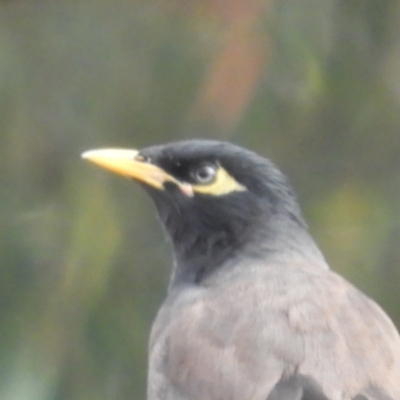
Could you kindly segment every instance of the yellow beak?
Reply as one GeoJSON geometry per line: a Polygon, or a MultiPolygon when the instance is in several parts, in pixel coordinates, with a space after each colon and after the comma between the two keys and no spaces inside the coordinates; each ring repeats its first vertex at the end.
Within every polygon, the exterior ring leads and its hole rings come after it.
{"type": "Polygon", "coordinates": [[[131,178],[160,190],[164,190],[164,183],[171,182],[177,185],[186,196],[193,196],[193,189],[191,185],[177,180],[161,168],[153,164],[148,163],[140,157],[138,150],[116,149],[107,148],[105,149],[90,150],[82,153],[82,158],[86,159],[104,168],[112,171],[118,174],[131,178]]]}

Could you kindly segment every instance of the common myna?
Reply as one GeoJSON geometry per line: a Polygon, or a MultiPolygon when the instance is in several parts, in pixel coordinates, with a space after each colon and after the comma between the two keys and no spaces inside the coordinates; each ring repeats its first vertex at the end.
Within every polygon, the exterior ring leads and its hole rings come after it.
{"type": "Polygon", "coordinates": [[[151,147],[141,150],[100,149],[84,153],[83,157],[101,166],[131,178],[142,184],[154,202],[161,221],[173,244],[174,262],[167,296],[153,325],[150,341],[148,387],[148,400],[400,400],[400,338],[393,323],[378,305],[329,268],[323,256],[309,234],[295,197],[284,175],[268,160],[252,152],[228,143],[193,140],[151,147]]]}

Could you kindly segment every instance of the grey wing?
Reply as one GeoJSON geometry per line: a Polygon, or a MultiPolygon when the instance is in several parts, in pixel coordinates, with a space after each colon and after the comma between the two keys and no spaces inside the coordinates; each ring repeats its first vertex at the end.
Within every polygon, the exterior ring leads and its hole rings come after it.
{"type": "Polygon", "coordinates": [[[290,324],[293,330],[303,333],[305,353],[303,362],[299,366],[298,373],[313,378],[322,388],[323,392],[329,399],[386,400],[400,399],[400,337],[393,323],[377,304],[335,273],[329,271],[325,274],[312,276],[308,275],[307,282],[301,286],[306,290],[312,290],[309,294],[290,306],[288,314],[290,324]]]}
{"type": "Polygon", "coordinates": [[[353,400],[400,400],[400,339],[392,323],[379,307],[338,276],[329,272],[315,275],[297,271],[284,279],[280,270],[279,277],[271,276],[245,282],[242,278],[237,285],[233,284],[221,291],[211,292],[194,298],[173,310],[167,306],[161,311],[153,330],[150,357],[148,400],[353,400]]]}

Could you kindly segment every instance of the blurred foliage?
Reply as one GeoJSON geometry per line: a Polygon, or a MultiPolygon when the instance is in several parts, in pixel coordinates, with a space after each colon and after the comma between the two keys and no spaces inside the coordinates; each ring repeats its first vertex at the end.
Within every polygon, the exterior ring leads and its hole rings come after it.
{"type": "Polygon", "coordinates": [[[0,399],[9,400],[145,399],[147,340],[151,322],[166,291],[170,260],[169,249],[146,196],[132,184],[86,165],[79,159],[81,151],[102,146],[139,147],[183,138],[210,137],[234,141],[270,157],[289,175],[297,191],[312,232],[333,267],[376,299],[400,326],[400,243],[400,23],[400,3],[395,0],[291,0],[171,1],[99,0],[43,1],[0,1],[0,352],[0,399]]]}

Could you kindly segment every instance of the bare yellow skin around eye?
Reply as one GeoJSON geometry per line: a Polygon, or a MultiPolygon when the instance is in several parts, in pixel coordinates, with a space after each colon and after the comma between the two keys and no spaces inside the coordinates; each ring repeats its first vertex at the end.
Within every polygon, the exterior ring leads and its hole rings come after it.
{"type": "Polygon", "coordinates": [[[239,183],[223,168],[219,166],[217,173],[217,175],[215,179],[212,183],[203,185],[193,185],[193,190],[195,193],[208,194],[206,195],[218,196],[225,195],[235,191],[245,191],[248,189],[239,183]]]}

